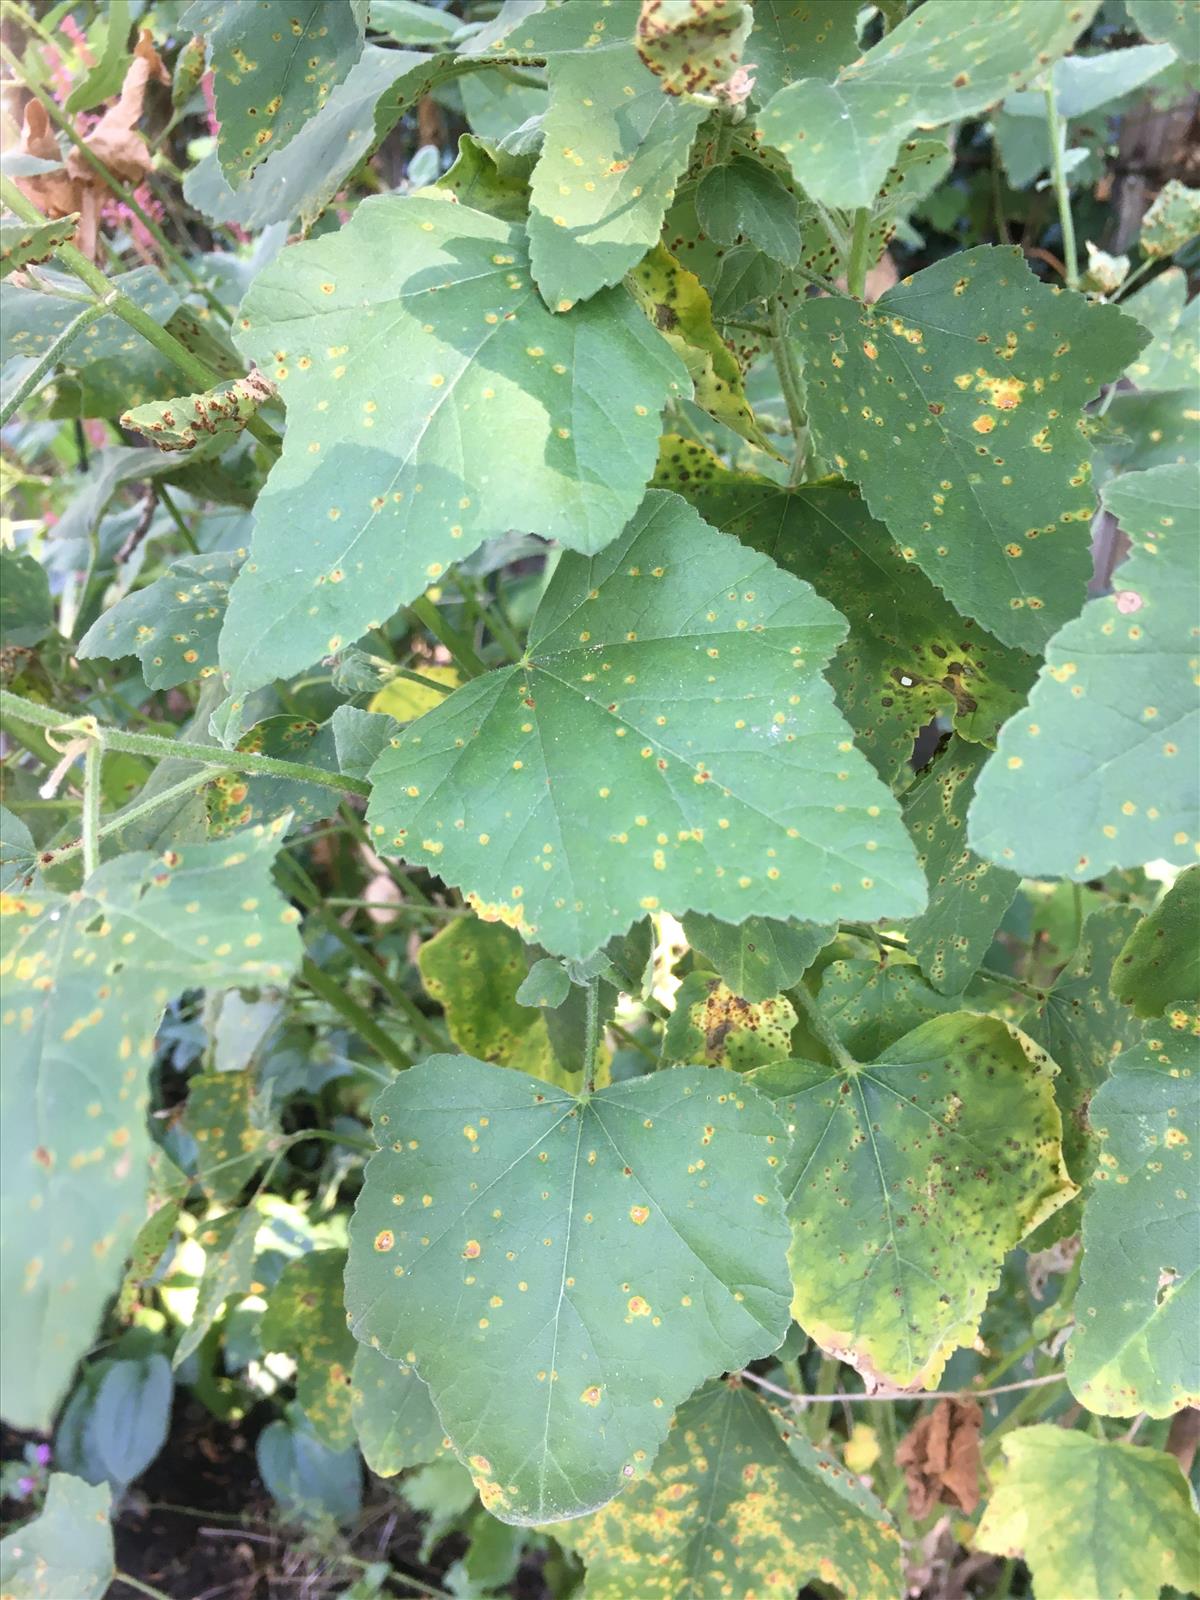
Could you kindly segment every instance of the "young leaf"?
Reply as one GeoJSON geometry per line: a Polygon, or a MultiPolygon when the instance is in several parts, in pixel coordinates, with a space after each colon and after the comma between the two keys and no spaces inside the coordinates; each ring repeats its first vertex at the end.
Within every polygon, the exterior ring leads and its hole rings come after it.
{"type": "Polygon", "coordinates": [[[841,620],[810,589],[711,529],[676,497],[652,491],[620,540],[591,561],[569,555],[559,564],[530,630],[529,665],[505,668],[474,681],[393,741],[371,773],[375,789],[369,814],[380,849],[393,849],[463,886],[485,919],[506,921],[553,952],[581,958],[650,909],[699,910],[734,921],[752,911],[781,918],[902,915],[920,908],[923,886],[893,801],[852,745],[819,670],[839,638],[841,620]],[[509,818],[523,819],[514,839],[509,818]]]}
{"type": "Polygon", "coordinates": [[[382,1148],[371,1160],[352,1224],[345,1298],[355,1336],[418,1367],[458,1455],[469,1465],[486,1507],[505,1522],[532,1523],[592,1511],[649,1470],[674,1408],[703,1378],[776,1349],[787,1329],[786,1226],[772,1165],[783,1154],[783,1130],[765,1102],[724,1069],[681,1068],[631,1080],[577,1099],[524,1074],[445,1055],[431,1058],[398,1077],[374,1110],[382,1148]]]}
{"type": "Polygon", "coordinates": [[[3,1257],[3,1296],[6,1307],[2,1410],[16,1426],[40,1428],[47,1426],[78,1359],[91,1342],[100,1310],[119,1284],[123,1263],[143,1215],[149,1141],[145,1120],[145,1079],[159,1019],[168,998],[186,988],[281,981],[299,961],[298,914],[282,900],[269,878],[280,831],[259,829],[231,841],[184,847],[157,858],[137,852],[103,864],[75,896],[32,892],[2,903],[5,952],[0,968],[8,988],[1,1062],[4,1198],[10,1244],[3,1257]]]}
{"type": "Polygon", "coordinates": [[[557,1010],[567,998],[571,989],[571,981],[568,973],[562,962],[549,958],[541,958],[532,965],[516,992],[516,1000],[522,1007],[536,1007],[557,1010]]]}
{"type": "Polygon", "coordinates": [[[109,1483],[118,1491],[136,1480],[156,1458],[166,1442],[174,1386],[170,1364],[163,1354],[155,1352],[140,1358],[113,1361],[99,1384],[87,1423],[88,1442],[109,1483]]]}
{"type": "Polygon", "coordinates": [[[142,589],[126,595],[103,612],[81,640],[76,653],[85,659],[138,656],[147,687],[156,690],[215,675],[217,671],[217,644],[232,583],[247,553],[241,548],[179,558],[171,562],[165,574],[142,589]]]}
{"type": "Polygon", "coordinates": [[[0,1540],[0,1589],[14,1600],[58,1600],[69,1595],[72,1600],[104,1600],[115,1575],[113,1539],[109,1518],[112,1493],[107,1482],[93,1488],[81,1479],[61,1472],[50,1476],[45,1503],[39,1515],[0,1540]]]}
{"type": "Polygon", "coordinates": [[[1053,631],[1079,610],[1090,568],[1086,530],[1093,514],[1088,453],[1078,425],[1083,407],[1107,380],[1116,378],[1146,341],[1141,327],[1114,309],[1039,284],[1016,249],[981,247],[942,260],[907,279],[870,307],[834,297],[806,301],[793,313],[792,326],[803,338],[810,423],[822,452],[860,485],[871,512],[886,523],[906,558],[917,562],[957,607],[1006,642],[1039,653],[1053,631]],[[895,472],[895,451],[903,449],[908,467],[902,475],[895,472]]]}
{"type": "Polygon", "coordinates": [[[181,31],[206,35],[219,125],[218,152],[222,168],[232,183],[241,184],[267,155],[287,144],[320,109],[362,53],[369,0],[301,0],[284,11],[265,1],[230,8],[212,0],[195,0],[178,22],[181,31]]]}
{"type": "Polygon", "coordinates": [[[683,919],[684,931],[690,946],[701,953],[734,994],[754,1003],[764,1001],[793,986],[836,932],[834,926],[751,917],[737,927],[698,913],[688,913],[683,919]]]}
{"type": "Polygon", "coordinates": [[[343,230],[289,250],[257,278],[242,306],[240,343],[288,397],[288,441],[258,502],[252,557],[233,588],[221,656],[242,691],[299,669],[358,637],[491,536],[523,527],[589,552],[611,541],[635,509],[653,465],[662,403],[688,381],[678,360],[618,287],[564,318],[546,311],[528,277],[521,229],[444,200],[380,198],[363,203],[343,230]],[[298,517],[311,532],[301,546],[294,539],[298,517]]]}
{"type": "Polygon", "coordinates": [[[769,1407],[746,1387],[718,1381],[708,1385],[681,1407],[651,1474],[592,1517],[551,1527],[550,1532],[586,1562],[586,1600],[643,1600],[652,1595],[678,1600],[709,1600],[725,1591],[752,1593],[760,1600],[791,1600],[810,1578],[835,1587],[848,1600],[870,1600],[902,1592],[900,1543],[891,1522],[874,1497],[832,1459],[809,1444],[793,1422],[769,1407]]]}
{"type": "Polygon", "coordinates": [[[1007,1556],[1023,1555],[1030,1566],[1035,1593],[1045,1596],[1083,1594],[1106,1600],[1155,1595],[1168,1583],[1185,1592],[1193,1588],[1200,1561],[1200,1530],[1185,1477],[1173,1455],[1120,1441],[1103,1440],[1047,1423],[1010,1432],[1002,1441],[1003,1465],[996,1470],[993,1490],[975,1540],[979,1549],[1007,1556]]]}
{"type": "Polygon", "coordinates": [[[1049,642],[1044,669],[1025,709],[1005,724],[994,756],[979,779],[968,819],[969,844],[978,854],[1024,873],[1087,880],[1118,866],[1134,866],[1153,859],[1186,860],[1200,834],[1200,813],[1194,776],[1200,761],[1200,711],[1191,663],[1200,593],[1193,534],[1195,500],[1193,474],[1187,467],[1167,466],[1109,481],[1102,500],[1134,543],[1115,577],[1115,593],[1092,601],[1049,642]]]}
{"type": "Polygon", "coordinates": [[[329,1522],[344,1523],[352,1521],[360,1512],[362,1499],[362,1473],[359,1453],[355,1446],[335,1452],[319,1439],[298,1412],[289,1420],[278,1419],[268,1424],[257,1439],[255,1455],[261,1477],[287,1519],[328,1527],[329,1522]]]}
{"type": "Polygon", "coordinates": [[[294,1357],[297,1368],[297,1400],[318,1438],[333,1451],[351,1446],[356,1435],[351,1416],[351,1375],[357,1346],[347,1326],[341,1291],[346,1258],[344,1250],[308,1251],[289,1262],[269,1295],[260,1331],[263,1351],[282,1351],[294,1357]]]}
{"type": "Polygon", "coordinates": [[[957,739],[921,773],[904,797],[904,815],[927,876],[930,897],[928,909],[906,925],[907,945],[932,985],[943,993],[958,994],[964,989],[983,960],[1021,881],[1017,875],[976,856],[966,841],[966,817],[975,782],[990,753],[983,747],[957,739]]]}
{"type": "Polygon", "coordinates": [[[444,1431],[426,1386],[409,1366],[388,1358],[367,1344],[358,1344],[354,1356],[351,1393],[353,1423],[363,1457],[370,1469],[380,1476],[386,1477],[433,1460],[443,1452],[444,1431]]]}
{"type": "Polygon", "coordinates": [[[205,1264],[191,1321],[182,1332],[173,1357],[173,1365],[177,1370],[201,1344],[229,1299],[249,1294],[253,1284],[256,1237],[261,1223],[259,1212],[253,1205],[242,1210],[228,1212],[204,1224],[198,1231],[197,1238],[205,1253],[205,1264]]]}
{"type": "Polygon", "coordinates": [[[1166,1033],[1136,1045],[1117,1058],[1111,1074],[1092,1099],[1088,1117],[1100,1144],[1095,1182],[1083,1208],[1083,1261],[1075,1329],[1066,1353],[1071,1390],[1088,1409],[1103,1415],[1167,1417],[1184,1406],[1200,1404],[1200,1357],[1194,1331],[1200,1323],[1200,1243],[1195,1226],[1193,1152],[1200,1141],[1200,1047],[1193,1038],[1166,1033]]]}
{"type": "Polygon", "coordinates": [[[757,1069],[749,1080],[774,1100],[794,1139],[780,1175],[792,1224],[793,1315],[822,1348],[855,1366],[869,1386],[933,1387],[956,1347],[971,1342],[1007,1251],[1076,1192],[1061,1161],[1061,1124],[1052,1089],[1053,1065],[998,1019],[959,1013],[929,1020],[891,1046],[872,1064],[837,1069],[799,1060],[757,1069]]]}
{"type": "Polygon", "coordinates": [[[711,973],[699,969],[687,975],[676,994],[675,1007],[663,1035],[663,1060],[684,1063],[727,1065],[738,1072],[770,1062],[788,1059],[792,1031],[798,1018],[792,1004],[781,993],[752,1004],[711,973]]]}
{"type": "Polygon", "coordinates": [[[925,4],[828,83],[809,76],[791,84],[772,97],[758,118],[765,140],[787,156],[798,180],[812,200],[844,209],[869,206],[903,139],[916,127],[930,127],[976,114],[999,100],[1069,49],[1097,9],[1097,0],[1047,6],[1040,0],[1004,0],[984,10],[962,5],[960,0],[926,0],[925,4]]]}
{"type": "Polygon", "coordinates": [[[1123,1005],[1131,1006],[1139,1017],[1160,1017],[1173,1007],[1200,1008],[1200,866],[1191,867],[1180,876],[1156,908],[1135,926],[1112,969],[1111,992],[1123,1005]]]}
{"type": "Polygon", "coordinates": [[[732,248],[748,236],[756,247],[785,266],[795,266],[800,257],[801,239],[799,204],[794,189],[780,178],[765,161],[737,154],[728,162],[709,168],[697,185],[695,195],[697,218],[704,232],[719,245],[732,248]]]}
{"type": "Polygon", "coordinates": [[[835,960],[822,972],[819,994],[820,1008],[845,1048],[857,1059],[870,1060],[927,1020],[961,1008],[962,995],[941,994],[927,984],[918,968],[895,953],[877,960],[835,960]]]}

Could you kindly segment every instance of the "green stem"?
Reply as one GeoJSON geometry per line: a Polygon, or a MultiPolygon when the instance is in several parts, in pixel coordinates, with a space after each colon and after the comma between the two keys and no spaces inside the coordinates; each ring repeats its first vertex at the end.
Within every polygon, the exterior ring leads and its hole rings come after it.
{"type": "MultiPolygon", "coordinates": [[[[70,243],[55,247],[54,256],[88,287],[96,297],[165,356],[199,390],[207,390],[225,381],[140,307],[120,291],[84,254],[70,243]]],[[[39,225],[45,222],[45,216],[29,202],[11,179],[0,175],[0,197],[9,210],[26,222],[39,225]]],[[[283,442],[274,429],[259,417],[253,417],[247,426],[252,434],[277,454],[283,442]]]]}
{"type": "MultiPolygon", "coordinates": [[[[96,830],[95,839],[97,843],[211,780],[214,776],[211,768],[204,768],[201,772],[192,774],[164,790],[111,818],[96,830]]],[[[91,871],[87,865],[86,840],[82,838],[56,850],[42,852],[37,859],[41,867],[56,867],[83,851],[85,879],[91,871]]],[[[85,803],[83,817],[85,829],[87,825],[87,771],[85,765],[85,803]]]]}
{"type": "Polygon", "coordinates": [[[168,512],[185,542],[190,554],[199,554],[199,548],[192,533],[186,524],[178,508],[169,494],[165,485],[160,483],[155,486],[158,498],[168,512]]]}
{"type": "Polygon", "coordinates": [[[100,737],[89,739],[86,750],[84,767],[81,847],[83,858],[83,873],[86,882],[96,870],[100,859],[99,847],[101,782],[103,747],[100,737]]]}
{"type": "Polygon", "coordinates": [[[847,283],[849,295],[859,300],[864,299],[868,266],[868,250],[871,207],[860,207],[855,211],[852,236],[847,264],[847,283]]]}
{"type": "Polygon", "coordinates": [[[154,239],[163,253],[196,291],[203,295],[209,305],[227,324],[232,323],[232,314],[202,280],[184,256],[169,241],[153,217],[146,212],[130,189],[118,179],[76,130],[71,119],[42,87],[30,79],[22,70],[21,64],[0,42],[0,57],[18,77],[24,87],[42,106],[51,120],[63,131],[112,193],[133,212],[154,239]]]}
{"type": "Polygon", "coordinates": [[[488,594],[483,584],[459,575],[458,580],[460,588],[469,585],[471,596],[480,610],[484,624],[492,633],[512,662],[519,662],[524,653],[524,648],[504,617],[493,597],[488,594]]]}
{"type": "Polygon", "coordinates": [[[1079,279],[1077,248],[1069,188],[1066,177],[1064,162],[1066,141],[1066,125],[1057,108],[1052,74],[1047,77],[1045,91],[1046,119],[1051,151],[1053,184],[1057,202],[1062,236],[1067,286],[1077,290],[1079,279]]]}
{"type": "MultiPolygon", "coordinates": [[[[808,1436],[812,1443],[819,1446],[828,1431],[833,1402],[827,1399],[816,1401],[809,1409],[807,1424],[808,1436]]],[[[822,1356],[815,1385],[818,1393],[832,1391],[837,1381],[840,1364],[836,1357],[822,1356]]]]}
{"type": "Polygon", "coordinates": [[[454,692],[453,686],[444,683],[426,676],[414,670],[398,666],[392,666],[389,672],[390,677],[399,678],[409,681],[434,692],[441,696],[446,696],[454,692]]]}
{"type": "MultiPolygon", "coordinates": [[[[1044,1001],[1048,995],[1046,990],[1017,978],[982,965],[976,968],[975,975],[988,981],[1003,985],[1039,1001],[1044,1001]]],[[[846,931],[858,937],[869,939],[882,949],[893,949],[909,953],[909,947],[905,941],[879,932],[867,924],[848,922],[842,925],[846,931]]]]}
{"type": "Polygon", "coordinates": [[[0,426],[5,425],[15,413],[38,387],[48,371],[58,362],[66,348],[78,334],[112,309],[110,298],[104,301],[86,306],[56,337],[0,409],[0,426]]]}
{"type": "Polygon", "coordinates": [[[488,670],[469,641],[455,630],[427,596],[422,596],[410,605],[409,609],[418,620],[447,650],[466,677],[475,677],[483,674],[488,670]]]}
{"type": "Polygon", "coordinates": [[[794,445],[794,451],[788,479],[788,487],[794,486],[802,481],[807,448],[808,426],[802,385],[788,333],[788,314],[780,299],[776,297],[771,306],[771,329],[772,347],[791,426],[794,445]]]}
{"type": "Polygon", "coordinates": [[[773,330],[768,324],[726,317],[718,317],[714,320],[719,322],[722,327],[733,327],[756,335],[765,339],[773,338],[773,330]]]}
{"type": "Polygon", "coordinates": [[[301,977],[309,989],[336,1011],[375,1053],[400,1071],[413,1065],[412,1059],[339,984],[325,973],[308,957],[302,962],[301,977]]]}
{"type": "MultiPolygon", "coordinates": [[[[192,762],[199,765],[313,783],[348,794],[367,797],[371,787],[365,782],[317,767],[251,752],[186,742],[179,739],[101,726],[99,730],[107,750],[164,759],[192,762]]],[[[55,708],[42,705],[6,690],[0,690],[0,714],[34,727],[54,730],[62,727],[72,719],[55,708]]]]}
{"type": "Polygon", "coordinates": [[[303,1130],[292,1136],[288,1148],[307,1140],[314,1139],[344,1145],[349,1148],[361,1150],[368,1153],[374,1153],[379,1147],[374,1140],[364,1135],[359,1136],[336,1130],[311,1128],[303,1130]]]}
{"type": "Polygon", "coordinates": [[[586,992],[585,1025],[583,1063],[585,1078],[585,1092],[590,1095],[595,1090],[595,1075],[596,1055],[599,1039],[599,978],[592,978],[587,985],[586,992]]]}
{"type": "Polygon", "coordinates": [[[115,1580],[147,1596],[152,1600],[172,1600],[165,1592],[135,1577],[128,1573],[118,1569],[114,1573],[115,1580]]]}
{"type": "Polygon", "coordinates": [[[790,993],[803,1012],[811,1030],[824,1046],[838,1067],[846,1071],[857,1071],[859,1063],[846,1050],[830,1023],[802,981],[790,993]]]}

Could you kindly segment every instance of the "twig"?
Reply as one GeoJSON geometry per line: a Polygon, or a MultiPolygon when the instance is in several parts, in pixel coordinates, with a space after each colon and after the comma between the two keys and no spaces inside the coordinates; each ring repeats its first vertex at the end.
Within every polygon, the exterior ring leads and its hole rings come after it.
{"type": "Polygon", "coordinates": [[[810,1404],[840,1401],[853,1404],[870,1402],[891,1403],[947,1398],[984,1398],[995,1395],[1038,1388],[1065,1381],[1066,1374],[1061,1372],[981,1389],[970,1389],[871,1393],[801,1394],[779,1386],[744,1368],[740,1374],[742,1379],[799,1407],[810,1404]]]}
{"type": "Polygon", "coordinates": [[[114,1573],[115,1580],[149,1597],[153,1600],[172,1600],[165,1592],[135,1577],[128,1573],[118,1569],[114,1573]]]}
{"type": "Polygon", "coordinates": [[[114,564],[122,565],[128,562],[144,540],[150,529],[158,502],[154,484],[148,480],[142,485],[141,498],[141,509],[137,522],[114,556],[114,564]]]}

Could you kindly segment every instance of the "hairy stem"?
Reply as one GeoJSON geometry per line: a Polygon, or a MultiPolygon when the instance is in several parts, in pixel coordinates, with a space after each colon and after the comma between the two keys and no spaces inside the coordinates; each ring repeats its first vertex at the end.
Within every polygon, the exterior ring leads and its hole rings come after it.
{"type": "Polygon", "coordinates": [[[1052,179],[1057,202],[1062,236],[1067,286],[1077,290],[1079,281],[1078,256],[1069,188],[1065,173],[1066,123],[1058,111],[1052,75],[1048,75],[1045,89],[1046,119],[1052,155],[1052,179]]]}

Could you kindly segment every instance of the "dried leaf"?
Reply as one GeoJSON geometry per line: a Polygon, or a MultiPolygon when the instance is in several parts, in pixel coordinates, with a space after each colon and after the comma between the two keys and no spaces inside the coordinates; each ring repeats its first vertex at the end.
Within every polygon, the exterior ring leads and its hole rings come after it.
{"type": "Polygon", "coordinates": [[[932,1412],[919,1419],[896,1450],[896,1462],[904,1469],[908,1487],[909,1514],[916,1520],[924,1519],[937,1504],[951,1505],[970,1515],[980,1500],[979,1480],[981,1467],[980,1438],[983,1412],[976,1401],[948,1398],[938,1401],[932,1412]]]}

